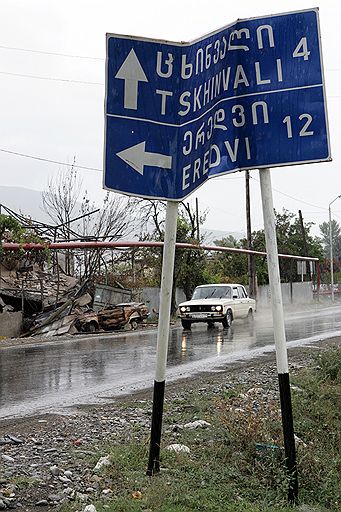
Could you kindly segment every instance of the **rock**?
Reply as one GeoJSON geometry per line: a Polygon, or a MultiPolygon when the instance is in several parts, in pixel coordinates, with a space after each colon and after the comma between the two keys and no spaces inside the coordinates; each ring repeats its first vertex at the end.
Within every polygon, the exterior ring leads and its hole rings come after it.
{"type": "Polygon", "coordinates": [[[78,492],[76,492],[76,496],[75,496],[77,500],[78,500],[82,503],[86,503],[87,499],[88,501],[88,496],[86,494],[78,492]]]}
{"type": "Polygon", "coordinates": [[[71,479],[72,475],[72,471],[68,470],[64,471],[64,476],[70,479],[71,479]]]}
{"type": "Polygon", "coordinates": [[[173,444],[169,445],[165,448],[169,451],[173,451],[177,453],[190,453],[190,449],[186,445],[178,444],[173,444]]]}
{"type": "Polygon", "coordinates": [[[50,467],[50,471],[53,476],[59,476],[61,472],[61,470],[57,467],[59,466],[54,465],[50,467]]]}
{"type": "Polygon", "coordinates": [[[96,508],[93,504],[89,504],[91,505],[88,505],[84,508],[82,512],[97,512],[96,508]]]}
{"type": "Polygon", "coordinates": [[[61,494],[50,494],[48,497],[48,499],[50,502],[57,503],[61,502],[64,498],[65,497],[61,494]]]}
{"type": "Polygon", "coordinates": [[[65,483],[70,483],[71,481],[70,479],[65,476],[58,476],[59,481],[62,481],[60,482],[67,484],[65,483]]]}
{"type": "Polygon", "coordinates": [[[94,466],[94,471],[99,471],[102,467],[110,465],[110,457],[108,454],[107,456],[101,457],[98,461],[95,467],[94,466]]]}
{"type": "Polygon", "coordinates": [[[296,435],[294,433],[294,437],[296,446],[299,444],[301,444],[304,448],[307,447],[307,444],[300,438],[296,435]]]}
{"type": "Polygon", "coordinates": [[[4,461],[9,462],[14,462],[15,460],[15,459],[8,455],[4,454],[1,455],[3,456],[1,456],[4,461]]]}
{"type": "Polygon", "coordinates": [[[63,494],[67,495],[69,498],[73,498],[75,493],[75,490],[70,487],[66,487],[63,491],[63,494]]]}
{"type": "Polygon", "coordinates": [[[44,452],[46,454],[54,453],[58,451],[57,450],[56,448],[48,448],[50,449],[45,449],[44,452]]]}
{"type": "Polygon", "coordinates": [[[35,503],[36,506],[48,506],[49,503],[48,502],[46,499],[43,499],[35,503]]]}
{"type": "Polygon", "coordinates": [[[6,505],[2,499],[0,499],[0,510],[2,510],[6,509],[6,505]]]}
{"type": "Polygon", "coordinates": [[[211,426],[211,424],[203,420],[196,420],[196,421],[188,423],[187,422],[184,426],[183,424],[183,428],[188,429],[206,428],[210,426],[211,426]]]}

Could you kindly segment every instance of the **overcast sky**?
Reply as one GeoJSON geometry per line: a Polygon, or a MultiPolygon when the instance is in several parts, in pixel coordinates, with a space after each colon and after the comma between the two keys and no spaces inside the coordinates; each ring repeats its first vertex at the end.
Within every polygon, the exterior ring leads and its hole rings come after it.
{"type": "MultiPolygon", "coordinates": [[[[103,196],[102,183],[104,123],[105,39],[106,32],[180,41],[192,40],[232,22],[237,19],[319,7],[332,154],[333,162],[277,168],[271,172],[275,208],[280,211],[283,207],[295,213],[302,209],[304,220],[318,224],[328,220],[328,205],[341,191],[341,128],[338,121],[341,117],[341,69],[340,34],[341,4],[333,0],[325,0],[318,5],[305,1],[253,1],[233,2],[225,0],[174,0],[170,1],[150,0],[92,0],[0,0],[0,169],[1,185],[18,186],[39,190],[46,188],[49,177],[56,175],[61,166],[3,152],[5,150],[70,164],[75,154],[77,165],[100,169],[91,171],[81,171],[84,186],[95,201],[103,196]]],[[[209,209],[206,228],[238,232],[245,231],[245,173],[235,173],[228,176],[211,179],[189,197],[193,199],[198,196],[200,209],[209,209]]],[[[258,170],[251,171],[252,230],[263,228],[258,170]]],[[[333,204],[333,216],[341,224],[341,198],[333,204]]]]}

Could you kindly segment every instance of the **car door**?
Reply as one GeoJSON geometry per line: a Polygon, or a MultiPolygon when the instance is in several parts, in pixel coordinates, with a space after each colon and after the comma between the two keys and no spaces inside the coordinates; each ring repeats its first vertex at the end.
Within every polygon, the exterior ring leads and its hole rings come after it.
{"type": "Polygon", "coordinates": [[[238,285],[238,294],[240,299],[241,309],[241,315],[243,316],[247,316],[249,310],[250,304],[250,300],[248,296],[244,287],[240,285],[239,287],[238,285]]]}
{"type": "Polygon", "coordinates": [[[244,304],[243,306],[242,300],[239,294],[238,286],[234,286],[232,287],[233,307],[233,314],[234,318],[240,318],[244,315],[243,310],[244,304]]]}

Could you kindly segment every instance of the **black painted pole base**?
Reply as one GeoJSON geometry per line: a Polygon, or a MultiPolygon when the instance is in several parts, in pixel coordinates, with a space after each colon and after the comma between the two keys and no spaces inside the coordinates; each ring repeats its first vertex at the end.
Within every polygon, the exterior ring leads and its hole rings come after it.
{"type": "Polygon", "coordinates": [[[160,471],[160,449],[161,437],[162,423],[164,399],[165,381],[160,382],[154,381],[153,404],[152,415],[151,430],[150,447],[148,465],[146,475],[151,476],[160,471]]]}
{"type": "Polygon", "coordinates": [[[284,442],[286,462],[289,480],[288,498],[288,502],[292,504],[296,504],[298,500],[298,480],[296,458],[296,454],[294,433],[293,420],[289,375],[287,372],[282,374],[278,374],[280,398],[282,419],[284,442]]]}

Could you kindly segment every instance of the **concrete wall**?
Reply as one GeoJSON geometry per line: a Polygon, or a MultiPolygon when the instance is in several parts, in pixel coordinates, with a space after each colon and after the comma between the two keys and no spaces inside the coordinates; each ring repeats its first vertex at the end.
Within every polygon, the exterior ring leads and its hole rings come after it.
{"type": "MultiPolygon", "coordinates": [[[[292,283],[281,283],[283,305],[294,304],[308,304],[314,302],[312,286],[312,282],[296,282],[292,283]]],[[[271,298],[270,289],[269,285],[258,286],[257,295],[257,307],[271,307],[271,298]]]]}
{"type": "MultiPolygon", "coordinates": [[[[308,304],[314,302],[312,287],[311,282],[297,282],[293,283],[281,283],[283,305],[295,304],[308,304]]],[[[160,289],[157,287],[147,287],[141,290],[133,290],[133,300],[143,302],[146,304],[150,312],[150,318],[155,318],[156,314],[152,310],[158,311],[159,307],[159,297],[160,289]]],[[[271,307],[271,297],[269,285],[258,286],[257,295],[257,307],[262,308],[271,307]]],[[[185,294],[181,289],[177,288],[176,293],[176,305],[186,300],[185,294]]]]}
{"type": "MultiPolygon", "coordinates": [[[[160,292],[160,288],[156,287],[147,287],[140,290],[134,290],[133,295],[133,300],[144,302],[147,306],[150,312],[150,317],[151,319],[156,317],[156,313],[152,310],[158,311],[159,309],[160,292]]],[[[181,289],[177,288],[176,291],[176,305],[186,300],[185,294],[181,289]]]]}
{"type": "Polygon", "coordinates": [[[0,314],[0,337],[16,337],[21,334],[22,324],[22,312],[4,312],[0,314]]]}
{"type": "Polygon", "coordinates": [[[131,290],[123,289],[116,287],[109,286],[105,285],[101,285],[97,284],[95,290],[94,305],[94,310],[97,311],[100,309],[109,305],[113,305],[126,302],[131,302],[132,298],[132,294],[131,290]]]}

